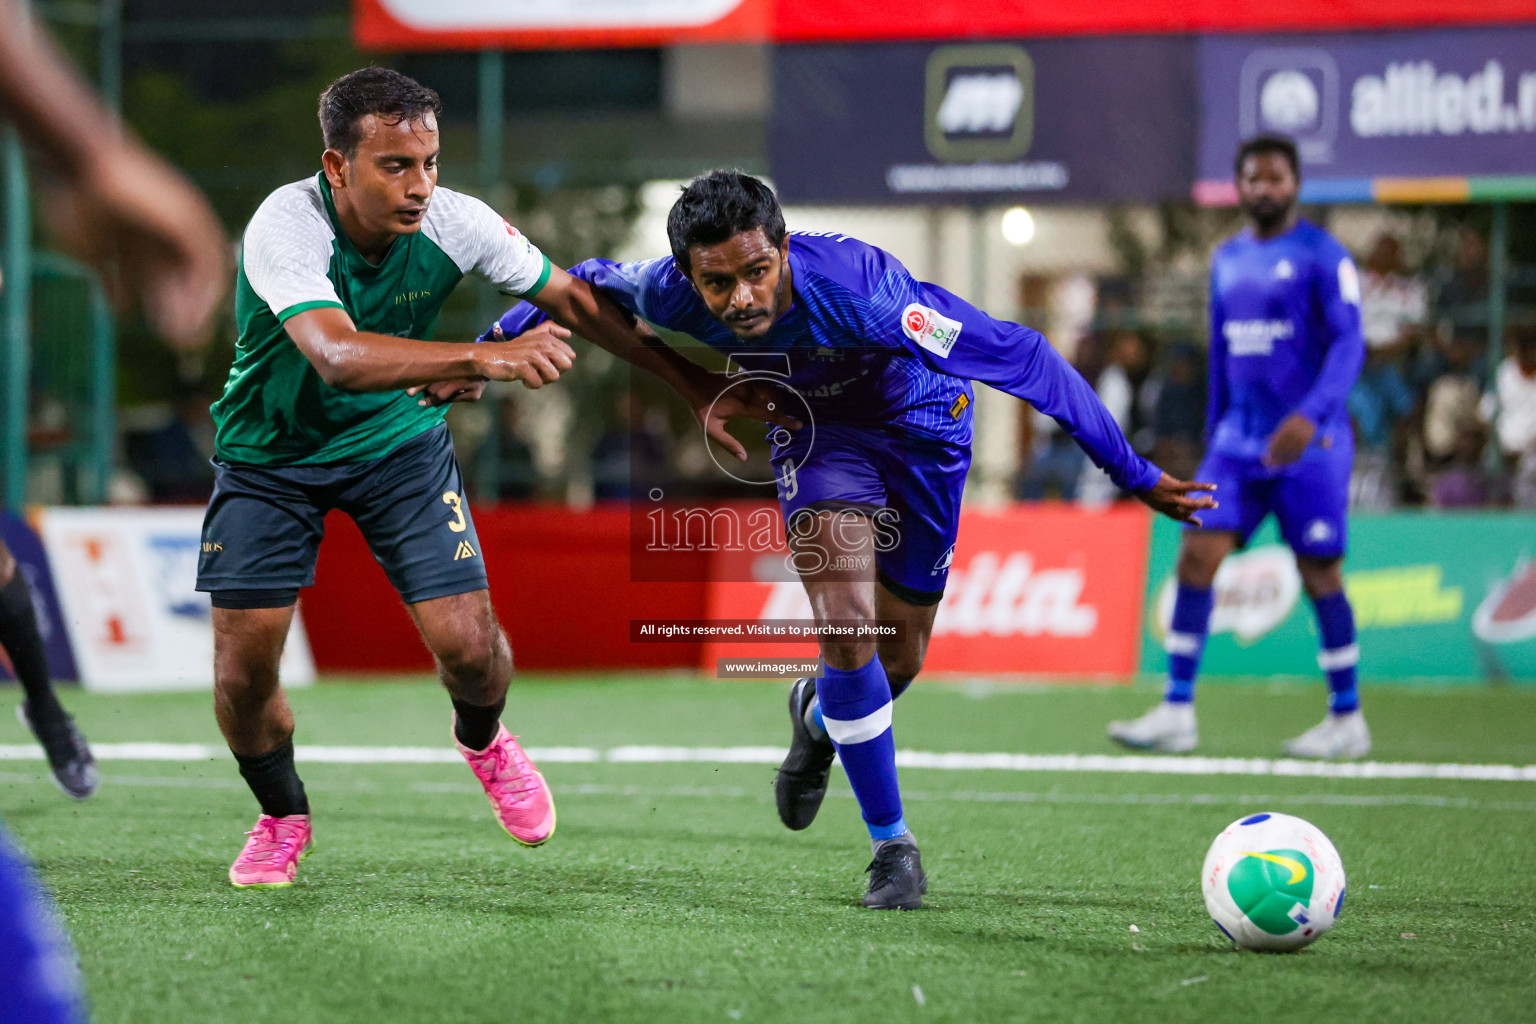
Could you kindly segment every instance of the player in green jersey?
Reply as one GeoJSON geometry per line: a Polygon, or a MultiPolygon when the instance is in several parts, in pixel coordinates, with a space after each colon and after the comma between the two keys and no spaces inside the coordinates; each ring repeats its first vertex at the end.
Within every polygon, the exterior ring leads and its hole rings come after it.
{"type": "MultiPolygon", "coordinates": [[[[512,668],[511,650],[493,612],[480,547],[443,417],[447,402],[478,400],[487,380],[548,384],[573,365],[570,330],[620,351],[638,344],[629,317],[585,283],[551,265],[535,246],[481,201],[437,186],[439,100],[434,92],[387,68],[366,68],[337,79],[321,97],[320,118],[326,147],[318,175],[277,189],[261,204],[245,232],[237,281],[238,350],[222,398],[215,404],[217,481],[203,530],[198,587],[213,594],[217,720],[263,812],[229,875],[236,886],[288,886],[311,843],[310,807],[293,763],[293,716],[278,680],[278,663],[300,588],[311,584],[325,514],[335,508],[353,516],[415,621],[452,699],[455,743],[481,781],[504,829],[525,846],[543,843],[555,829],[554,806],[542,777],[500,721],[512,668]],[[451,289],[472,272],[545,310],[556,322],[503,343],[446,343],[425,341],[451,289]]],[[[673,381],[702,372],[688,362],[648,351],[636,360],[673,381]]]]}

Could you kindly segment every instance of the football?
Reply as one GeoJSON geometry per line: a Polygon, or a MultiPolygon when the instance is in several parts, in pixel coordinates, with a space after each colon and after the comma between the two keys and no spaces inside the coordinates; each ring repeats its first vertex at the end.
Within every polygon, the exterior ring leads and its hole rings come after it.
{"type": "Polygon", "coordinates": [[[1218,928],[1238,946],[1250,950],[1295,951],[1315,941],[1333,925],[1343,907],[1346,881],[1341,858],[1326,834],[1302,818],[1276,813],[1255,813],[1233,822],[1213,841],[1203,865],[1201,880],[1206,906],[1218,928]]]}

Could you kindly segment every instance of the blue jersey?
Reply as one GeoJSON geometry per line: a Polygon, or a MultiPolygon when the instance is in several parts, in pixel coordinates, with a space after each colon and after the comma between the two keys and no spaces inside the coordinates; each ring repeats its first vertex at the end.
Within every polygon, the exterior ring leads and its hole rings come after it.
{"type": "Polygon", "coordinates": [[[77,1024],[84,1019],[78,974],[72,948],[60,928],[49,899],[4,830],[0,828],[0,1022],[20,1024],[77,1024]]]}
{"type": "Polygon", "coordinates": [[[1223,243],[1213,256],[1210,285],[1210,380],[1207,426],[1212,451],[1244,459],[1261,459],[1269,436],[1291,413],[1300,412],[1318,427],[1312,445],[1330,447],[1351,440],[1346,400],[1363,363],[1365,347],[1360,325],[1360,287],[1357,271],[1347,250],[1322,228],[1301,219],[1293,229],[1278,237],[1262,241],[1247,230],[1223,243]]]}
{"type": "MultiPolygon", "coordinates": [[[[671,256],[635,263],[589,260],[570,272],[608,293],[623,307],[656,326],[684,333],[715,349],[737,357],[779,352],[788,359],[788,384],[804,398],[817,420],[882,430],[892,429],[964,445],[971,441],[970,380],[978,380],[1021,398],[1055,419],[1120,486],[1136,492],[1155,486],[1161,472],[1135,452],[1087,382],[1035,330],[995,319],[940,287],[915,280],[898,260],[882,250],[844,235],[791,233],[788,258],[793,284],[793,302],[764,337],[746,343],[713,317],[671,256]]],[[[526,302],[508,311],[499,321],[507,338],[523,332],[545,317],[526,302]]]]}

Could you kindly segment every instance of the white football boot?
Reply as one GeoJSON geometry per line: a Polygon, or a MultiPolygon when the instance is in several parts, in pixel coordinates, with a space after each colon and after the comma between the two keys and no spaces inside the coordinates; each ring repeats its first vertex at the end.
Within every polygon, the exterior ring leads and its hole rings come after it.
{"type": "Polygon", "coordinates": [[[1111,739],[1125,746],[1137,749],[1182,753],[1194,750],[1198,743],[1198,733],[1193,704],[1188,702],[1178,703],[1163,701],[1146,714],[1134,720],[1111,722],[1106,730],[1111,739]]]}
{"type": "Polygon", "coordinates": [[[1291,757],[1325,759],[1357,759],[1367,755],[1371,748],[1370,734],[1361,711],[1357,710],[1340,715],[1330,714],[1318,725],[1284,744],[1284,751],[1291,757]]]}

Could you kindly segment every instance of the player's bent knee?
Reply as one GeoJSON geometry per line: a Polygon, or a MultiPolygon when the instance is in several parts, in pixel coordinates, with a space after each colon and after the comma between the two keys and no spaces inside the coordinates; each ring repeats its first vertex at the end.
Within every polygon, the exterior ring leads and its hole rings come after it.
{"type": "Polygon", "coordinates": [[[890,686],[893,699],[898,696],[907,689],[922,669],[923,659],[920,654],[902,654],[904,655],[888,660],[882,657],[882,661],[890,686]]]}
{"type": "Polygon", "coordinates": [[[217,704],[238,708],[263,704],[280,688],[278,661],[258,656],[243,658],[226,655],[215,660],[215,700],[217,704]]]}
{"type": "Polygon", "coordinates": [[[1224,555],[1186,545],[1181,549],[1177,560],[1176,573],[1179,582],[1188,586],[1208,588],[1212,585],[1224,555]]]}
{"type": "Polygon", "coordinates": [[[502,696],[511,668],[510,648],[504,635],[498,627],[472,628],[455,637],[453,641],[434,653],[444,674],[452,680],[455,692],[460,698],[473,703],[491,704],[502,696]]]}
{"type": "Polygon", "coordinates": [[[1315,600],[1343,590],[1342,556],[1326,558],[1298,557],[1298,569],[1302,579],[1303,587],[1309,597],[1315,600]]]}
{"type": "Polygon", "coordinates": [[[851,671],[862,667],[870,662],[875,656],[875,649],[872,643],[849,640],[830,640],[823,638],[820,645],[821,658],[831,667],[844,671],[851,671]]]}

